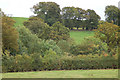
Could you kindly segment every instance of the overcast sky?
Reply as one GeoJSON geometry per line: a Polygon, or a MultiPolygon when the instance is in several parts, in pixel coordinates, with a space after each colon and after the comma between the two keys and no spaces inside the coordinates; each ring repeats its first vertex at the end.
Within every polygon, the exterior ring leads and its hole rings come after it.
{"type": "Polygon", "coordinates": [[[96,12],[101,18],[103,20],[105,19],[104,14],[105,16],[104,10],[105,12],[105,6],[109,5],[113,5],[118,6],[118,3],[120,0],[0,0],[0,8],[2,8],[2,11],[6,14],[12,14],[13,17],[28,17],[35,14],[33,14],[33,13],[30,9],[31,7],[39,2],[43,2],[43,1],[45,2],[50,1],[55,2],[60,5],[61,10],[63,7],[70,6],[79,7],[86,10],[87,9],[92,9],[96,11],[96,12]]]}

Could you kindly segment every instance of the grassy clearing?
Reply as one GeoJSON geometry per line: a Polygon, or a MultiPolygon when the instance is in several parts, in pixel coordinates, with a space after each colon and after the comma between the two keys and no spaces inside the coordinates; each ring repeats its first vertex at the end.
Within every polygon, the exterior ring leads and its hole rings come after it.
{"type": "Polygon", "coordinates": [[[27,20],[28,20],[28,18],[20,17],[13,17],[11,18],[17,22],[13,25],[16,27],[19,26],[23,26],[23,22],[27,20]]]}
{"type": "Polygon", "coordinates": [[[118,70],[117,69],[113,69],[111,70],[67,70],[63,71],[65,70],[61,71],[46,71],[32,72],[24,72],[10,73],[3,73],[2,76],[4,78],[118,78],[118,70]]]}
{"type": "Polygon", "coordinates": [[[90,36],[94,36],[94,32],[92,31],[71,31],[70,33],[70,37],[74,39],[76,42],[77,43],[79,44],[80,43],[85,39],[83,38],[90,36]]]}

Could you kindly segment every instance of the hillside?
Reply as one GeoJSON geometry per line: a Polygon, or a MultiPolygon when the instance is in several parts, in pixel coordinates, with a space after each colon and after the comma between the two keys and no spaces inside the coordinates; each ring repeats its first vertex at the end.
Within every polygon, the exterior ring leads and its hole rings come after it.
{"type": "Polygon", "coordinates": [[[17,22],[13,25],[16,27],[19,26],[23,26],[23,22],[27,20],[28,20],[28,18],[22,17],[12,17],[12,19],[13,19],[17,22]]]}
{"type": "MultiPolygon", "coordinates": [[[[86,37],[90,36],[94,36],[94,32],[92,31],[70,31],[70,37],[74,39],[77,44],[81,43],[84,39],[86,37]]],[[[28,20],[28,18],[22,17],[12,17],[13,20],[14,18],[15,22],[16,20],[15,27],[19,26],[23,26],[23,22],[27,20],[28,20]]]]}

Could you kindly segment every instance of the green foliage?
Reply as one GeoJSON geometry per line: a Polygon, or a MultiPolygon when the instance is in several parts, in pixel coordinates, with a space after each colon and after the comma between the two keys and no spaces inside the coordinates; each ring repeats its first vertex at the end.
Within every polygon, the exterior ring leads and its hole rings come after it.
{"type": "MultiPolygon", "coordinates": [[[[111,50],[118,47],[116,46],[119,46],[120,41],[120,38],[119,33],[120,35],[119,29],[120,27],[116,25],[115,25],[112,23],[105,22],[104,24],[100,24],[98,28],[96,33],[96,37],[100,38],[102,41],[106,43],[109,48],[108,51],[109,52],[113,51],[111,50]]],[[[116,52],[115,50],[114,55],[116,52]]]]}
{"type": "Polygon", "coordinates": [[[94,10],[91,10],[89,9],[85,11],[84,9],[78,7],[74,8],[76,7],[64,7],[62,10],[62,14],[63,24],[67,27],[72,30],[74,26],[75,27],[78,29],[79,28],[84,28],[82,29],[86,28],[86,30],[96,29],[98,24],[99,19],[100,21],[100,16],[97,14],[96,13],[94,10]]]}
{"type": "Polygon", "coordinates": [[[44,22],[42,19],[36,17],[33,17],[29,18],[29,20],[25,22],[24,21],[24,25],[28,28],[29,28],[32,33],[37,35],[38,37],[39,38],[47,40],[51,39],[56,41],[57,42],[62,39],[64,40],[68,39],[70,35],[69,34],[69,29],[68,29],[59,22],[54,23],[51,27],[45,23],[44,22]]]}
{"type": "Polygon", "coordinates": [[[21,50],[24,48],[25,52],[26,51],[30,54],[31,53],[40,53],[40,49],[39,51],[40,47],[39,44],[40,46],[40,40],[36,35],[31,33],[29,29],[23,26],[19,26],[21,27],[17,27],[19,34],[19,46],[21,46],[20,49],[21,47],[20,51],[21,50]],[[25,51],[25,47],[26,49],[25,51]]]}
{"type": "Polygon", "coordinates": [[[60,21],[60,8],[58,4],[54,2],[39,2],[39,3],[33,6],[32,11],[33,9],[34,14],[37,14],[37,17],[42,18],[45,22],[46,23],[50,25],[50,26],[54,24],[55,22],[60,21]]]}
{"type": "Polygon", "coordinates": [[[84,39],[84,41],[80,44],[75,45],[71,46],[70,52],[75,55],[84,54],[100,54],[98,55],[103,54],[107,53],[108,48],[106,43],[104,43],[98,38],[92,37],[88,37],[84,39]]]}
{"type": "Polygon", "coordinates": [[[93,10],[88,9],[87,12],[87,13],[89,17],[86,21],[87,26],[86,24],[86,30],[91,29],[96,29],[99,21],[100,20],[100,16],[96,14],[97,13],[93,10]]]}
{"type": "Polygon", "coordinates": [[[32,33],[37,35],[39,37],[37,38],[45,39],[45,40],[49,39],[50,34],[49,36],[51,29],[51,27],[45,23],[44,22],[42,19],[36,17],[33,17],[29,18],[29,20],[24,22],[24,26],[25,26],[30,29],[30,30],[32,33]]]}
{"type": "Polygon", "coordinates": [[[78,8],[72,7],[64,7],[62,10],[62,14],[63,24],[70,29],[73,29],[73,27],[77,27],[77,28],[81,27],[82,23],[82,20],[85,19],[86,15],[85,12],[86,11],[82,9],[77,7],[78,8]]]}
{"type": "Polygon", "coordinates": [[[105,11],[106,21],[108,22],[112,22],[113,20],[114,24],[118,25],[118,18],[120,10],[119,11],[118,7],[111,5],[105,7],[105,11]]]}
{"type": "Polygon", "coordinates": [[[86,55],[72,56],[74,57],[70,56],[61,56],[63,57],[56,55],[56,53],[51,49],[45,52],[49,53],[43,57],[42,57],[38,54],[32,54],[28,56],[27,54],[18,55],[14,56],[9,56],[5,55],[3,58],[3,63],[2,61],[3,69],[2,67],[4,73],[5,72],[18,72],[33,71],[50,70],[70,70],[87,69],[117,69],[118,63],[117,59],[113,57],[109,56],[104,56],[100,55],[102,56],[96,55],[86,55]]]}
{"type": "Polygon", "coordinates": [[[38,53],[43,56],[45,55],[45,51],[50,50],[48,49],[53,49],[53,51],[54,51],[58,54],[62,54],[62,53],[61,49],[57,46],[56,42],[52,40],[45,40],[47,41],[43,40],[40,40],[36,35],[31,33],[29,29],[23,26],[24,27],[18,27],[19,35],[20,38],[19,45],[21,49],[20,48],[21,52],[25,52],[23,53],[28,52],[29,54],[34,53],[38,53]]]}
{"type": "Polygon", "coordinates": [[[56,53],[56,52],[51,49],[45,52],[48,54],[44,56],[43,60],[44,66],[43,65],[44,69],[45,70],[55,70],[59,67],[58,62],[59,58],[60,58],[56,53]]]}
{"type": "Polygon", "coordinates": [[[41,41],[40,46],[39,44],[40,48],[39,51],[41,51],[41,55],[43,56],[47,54],[46,51],[50,50],[51,49],[57,53],[55,54],[61,55],[62,54],[62,50],[58,47],[55,41],[51,40],[43,41],[45,40],[41,41]]]}
{"type": "Polygon", "coordinates": [[[70,49],[70,53],[74,54],[75,55],[85,54],[89,54],[93,51],[87,49],[91,48],[90,47],[90,45],[85,43],[84,44],[80,44],[71,46],[70,49]]]}
{"type": "Polygon", "coordinates": [[[57,44],[63,52],[69,52],[70,48],[71,44],[70,46],[70,43],[65,40],[60,40],[57,44]]]}
{"type": "Polygon", "coordinates": [[[70,37],[69,30],[70,29],[68,29],[59,22],[57,22],[52,25],[52,29],[50,35],[50,39],[55,40],[57,42],[60,40],[66,40],[70,37]]]}
{"type": "Polygon", "coordinates": [[[89,50],[91,49],[92,50],[91,53],[94,54],[100,54],[98,55],[102,54],[106,54],[108,49],[108,47],[106,43],[102,42],[99,38],[92,37],[89,37],[85,38],[85,43],[83,41],[83,44],[88,44],[90,45],[89,50]]]}

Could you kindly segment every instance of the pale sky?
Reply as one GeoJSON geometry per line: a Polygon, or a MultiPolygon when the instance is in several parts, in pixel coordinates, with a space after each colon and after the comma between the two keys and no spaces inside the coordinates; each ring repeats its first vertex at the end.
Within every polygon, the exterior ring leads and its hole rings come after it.
{"type": "Polygon", "coordinates": [[[55,2],[60,5],[61,10],[64,6],[65,7],[70,6],[79,7],[86,10],[88,9],[92,9],[96,11],[96,12],[101,18],[103,20],[105,19],[104,14],[105,16],[104,10],[105,12],[105,7],[108,5],[114,5],[118,7],[118,3],[120,0],[0,0],[0,7],[5,14],[12,14],[13,17],[28,17],[32,15],[34,15],[32,11],[31,12],[30,8],[34,7],[32,6],[40,2],[46,2],[50,1],[55,2]]]}

